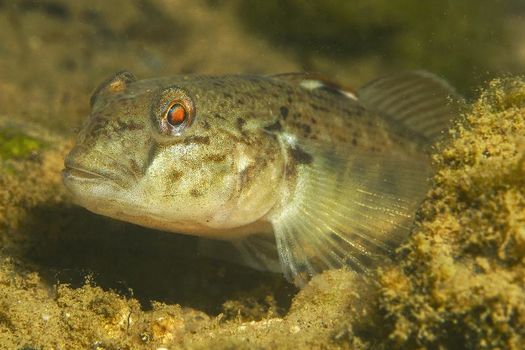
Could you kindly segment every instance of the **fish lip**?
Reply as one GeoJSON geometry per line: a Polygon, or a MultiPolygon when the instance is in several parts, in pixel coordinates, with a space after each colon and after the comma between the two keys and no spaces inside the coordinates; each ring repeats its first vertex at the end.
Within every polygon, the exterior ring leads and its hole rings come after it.
{"type": "Polygon", "coordinates": [[[107,179],[107,177],[100,173],[86,169],[66,166],[62,171],[62,174],[64,178],[72,178],[70,177],[89,180],[94,179],[107,179]]]}
{"type": "Polygon", "coordinates": [[[119,187],[123,187],[120,180],[116,175],[112,175],[110,172],[98,170],[94,170],[90,169],[74,164],[70,164],[66,163],[64,168],[62,171],[62,177],[65,183],[72,181],[93,182],[100,182],[102,181],[111,183],[119,187]]]}

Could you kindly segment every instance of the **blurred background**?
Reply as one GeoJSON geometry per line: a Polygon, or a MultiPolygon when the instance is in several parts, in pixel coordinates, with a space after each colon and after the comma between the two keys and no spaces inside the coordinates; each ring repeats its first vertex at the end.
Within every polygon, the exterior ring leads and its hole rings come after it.
{"type": "Polygon", "coordinates": [[[44,123],[52,128],[71,134],[73,129],[88,112],[88,97],[96,85],[112,72],[123,69],[131,70],[139,78],[186,73],[258,73],[265,74],[295,71],[314,71],[350,86],[358,86],[379,75],[410,69],[426,69],[447,78],[465,96],[474,96],[479,84],[494,76],[521,73],[525,66],[525,0],[400,0],[395,2],[387,0],[268,0],[252,1],[230,0],[111,0],[74,1],[62,0],[0,0],[0,114],[44,123]]]}

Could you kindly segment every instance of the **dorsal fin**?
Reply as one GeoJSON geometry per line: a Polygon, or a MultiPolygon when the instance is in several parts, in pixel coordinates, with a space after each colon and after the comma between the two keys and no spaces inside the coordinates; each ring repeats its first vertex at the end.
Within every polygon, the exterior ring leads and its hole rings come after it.
{"type": "Polygon", "coordinates": [[[458,112],[462,99],[447,82],[433,74],[423,71],[413,71],[377,79],[360,88],[357,93],[357,97],[364,106],[402,125],[411,131],[423,137],[430,143],[434,143],[448,126],[450,121],[458,112]]]}
{"type": "Polygon", "coordinates": [[[306,72],[302,73],[284,73],[273,75],[271,77],[286,81],[300,86],[309,90],[318,89],[327,91],[341,95],[349,98],[356,99],[356,94],[355,90],[348,86],[345,86],[318,73],[309,73],[306,72]]]}

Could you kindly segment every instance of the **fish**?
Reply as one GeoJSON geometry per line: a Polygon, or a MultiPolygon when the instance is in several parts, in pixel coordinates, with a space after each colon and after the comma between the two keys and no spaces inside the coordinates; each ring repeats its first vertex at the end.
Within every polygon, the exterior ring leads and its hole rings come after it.
{"type": "Polygon", "coordinates": [[[440,138],[457,111],[457,104],[453,103],[456,92],[445,80],[425,71],[410,71],[376,79],[355,91],[309,73],[289,73],[273,75],[235,75],[213,76],[190,74],[139,80],[129,71],[119,71],[96,87],[90,101],[91,111],[80,129],[74,146],[64,160],[63,181],[75,203],[95,213],[135,224],[168,232],[198,236],[206,242],[224,242],[207,249],[216,255],[231,256],[218,247],[226,244],[238,253],[239,261],[256,269],[280,272],[290,281],[299,286],[305,285],[311,277],[329,269],[348,268],[367,273],[391,258],[394,250],[408,237],[418,207],[427,192],[432,169],[429,153],[431,146],[440,138]]]}

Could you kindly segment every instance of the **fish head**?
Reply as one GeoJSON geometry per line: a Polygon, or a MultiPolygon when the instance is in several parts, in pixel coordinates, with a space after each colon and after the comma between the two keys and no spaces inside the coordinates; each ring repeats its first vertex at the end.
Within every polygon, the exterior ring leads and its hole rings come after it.
{"type": "Polygon", "coordinates": [[[245,123],[245,116],[258,108],[247,104],[240,106],[224,99],[224,86],[211,78],[193,77],[164,78],[138,81],[128,72],[121,72],[104,82],[95,92],[91,100],[92,111],[79,132],[76,144],[66,158],[63,178],[76,203],[96,213],[148,227],[169,231],[222,238],[230,232],[247,232],[265,217],[277,202],[279,186],[283,178],[284,162],[280,145],[275,135],[270,135],[255,123],[245,123]]]}

